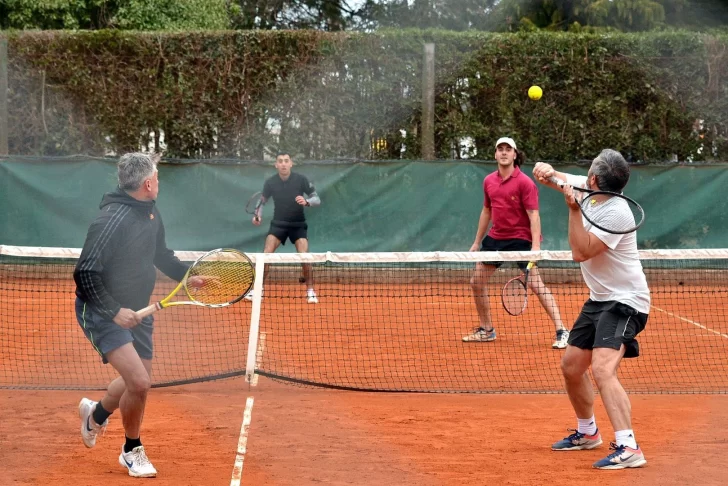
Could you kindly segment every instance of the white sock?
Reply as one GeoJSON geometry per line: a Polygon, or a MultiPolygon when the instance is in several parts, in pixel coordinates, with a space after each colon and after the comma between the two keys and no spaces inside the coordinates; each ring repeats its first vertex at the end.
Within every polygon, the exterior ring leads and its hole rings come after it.
{"type": "Polygon", "coordinates": [[[637,449],[637,445],[633,430],[631,429],[627,429],[623,430],[615,431],[615,441],[618,446],[624,445],[633,449],[637,449]]]}
{"type": "Polygon", "coordinates": [[[314,289],[310,288],[308,289],[307,290],[307,296],[309,297],[316,296],[314,289]]]}
{"type": "Polygon", "coordinates": [[[578,427],[577,429],[579,433],[590,435],[594,435],[597,431],[597,427],[594,415],[590,418],[586,419],[577,418],[578,423],[578,427]]]}

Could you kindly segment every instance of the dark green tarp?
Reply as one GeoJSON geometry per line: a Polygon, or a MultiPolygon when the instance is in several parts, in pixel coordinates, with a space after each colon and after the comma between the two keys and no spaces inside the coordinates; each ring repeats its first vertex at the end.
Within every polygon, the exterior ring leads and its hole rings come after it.
{"type": "MultiPolygon", "coordinates": [[[[482,200],[482,179],[496,168],[495,163],[457,161],[397,162],[310,162],[293,167],[314,181],[322,200],[321,207],[305,209],[309,225],[310,252],[326,252],[468,250],[474,239],[482,200]]],[[[59,158],[8,157],[0,160],[0,244],[51,247],[81,247],[103,193],[116,187],[115,160],[80,156],[59,158]]],[[[249,196],[262,189],[263,181],[275,173],[272,164],[205,162],[161,163],[159,207],[166,225],[169,247],[180,250],[202,250],[228,246],[251,252],[261,251],[272,211],[272,204],[266,205],[262,227],[253,226],[243,208],[249,196]]],[[[639,201],[647,213],[646,223],[638,233],[640,248],[722,248],[728,246],[728,165],[634,166],[626,193],[639,201]]],[[[567,250],[566,209],[561,194],[541,186],[540,191],[543,249],[567,250]]],[[[584,175],[588,167],[560,165],[558,169],[584,175]]],[[[530,177],[532,165],[525,165],[524,170],[530,177]]],[[[294,250],[288,243],[283,251],[294,250]]]]}

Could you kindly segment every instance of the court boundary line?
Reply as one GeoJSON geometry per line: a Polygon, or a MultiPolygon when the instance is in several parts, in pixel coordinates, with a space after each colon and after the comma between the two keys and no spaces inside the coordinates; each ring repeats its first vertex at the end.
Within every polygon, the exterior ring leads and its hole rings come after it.
{"type": "Polygon", "coordinates": [[[719,336],[728,339],[728,334],[721,333],[701,324],[700,323],[673,313],[666,310],[653,305],[651,307],[670,316],[682,321],[693,325],[697,327],[719,336]]]}
{"type": "Polygon", "coordinates": [[[242,478],[244,459],[247,449],[247,442],[249,430],[252,419],[252,411],[254,398],[251,396],[247,398],[246,403],[241,430],[238,442],[237,451],[232,474],[230,486],[240,486],[242,478]]]}
{"type": "Polygon", "coordinates": [[[258,373],[255,371],[261,368],[263,354],[265,350],[266,336],[266,332],[260,332],[256,354],[256,358],[255,367],[253,371],[253,375],[249,384],[253,387],[257,386],[259,377],[258,373]]]}

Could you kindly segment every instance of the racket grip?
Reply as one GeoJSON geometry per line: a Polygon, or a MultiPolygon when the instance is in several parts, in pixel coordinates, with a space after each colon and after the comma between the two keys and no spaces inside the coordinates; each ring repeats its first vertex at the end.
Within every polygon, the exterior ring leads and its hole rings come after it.
{"type": "Polygon", "coordinates": [[[141,318],[147,317],[157,311],[162,309],[162,307],[159,302],[154,304],[150,305],[136,312],[137,315],[141,318]]]}
{"type": "Polygon", "coordinates": [[[566,184],[565,182],[559,179],[558,179],[554,176],[553,176],[549,178],[548,181],[554,184],[555,184],[561,188],[566,184]]]}

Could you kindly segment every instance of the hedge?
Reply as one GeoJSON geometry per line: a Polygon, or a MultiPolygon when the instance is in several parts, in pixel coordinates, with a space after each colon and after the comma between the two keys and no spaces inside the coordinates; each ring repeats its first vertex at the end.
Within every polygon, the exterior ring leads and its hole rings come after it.
{"type": "Polygon", "coordinates": [[[555,33],[502,34],[404,30],[373,33],[327,33],[315,31],[223,31],[172,33],[146,33],[123,31],[65,32],[9,32],[9,81],[10,153],[22,155],[102,155],[149,148],[164,149],[168,157],[260,160],[283,148],[304,159],[419,159],[423,43],[436,43],[435,141],[437,158],[492,157],[494,140],[503,135],[514,136],[530,157],[568,162],[592,158],[604,147],[618,148],[634,162],[704,161],[725,160],[728,153],[728,35],[669,32],[606,35],[555,33]],[[544,97],[538,102],[527,99],[526,91],[534,83],[544,88],[544,97]]]}

